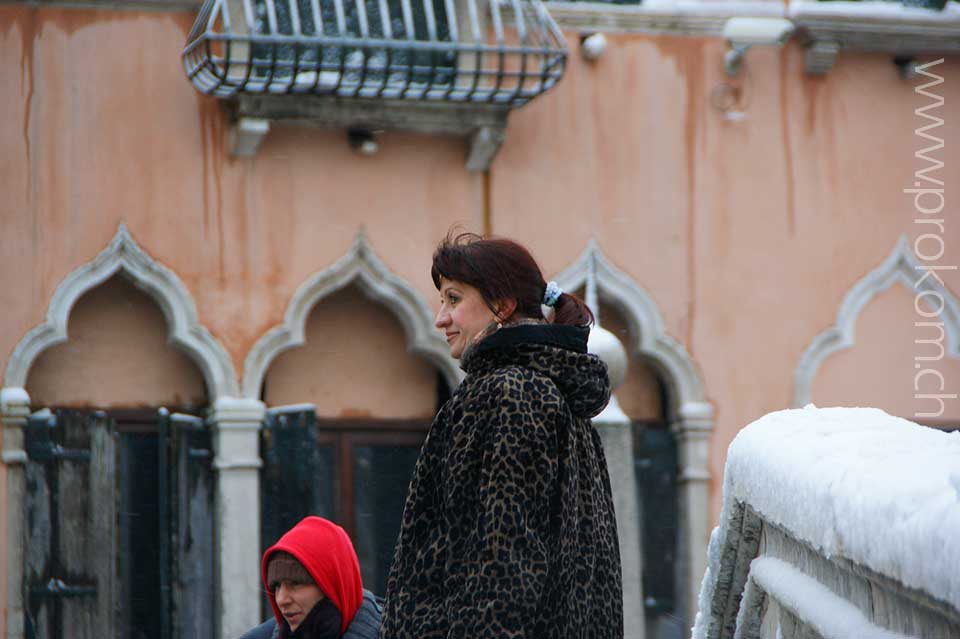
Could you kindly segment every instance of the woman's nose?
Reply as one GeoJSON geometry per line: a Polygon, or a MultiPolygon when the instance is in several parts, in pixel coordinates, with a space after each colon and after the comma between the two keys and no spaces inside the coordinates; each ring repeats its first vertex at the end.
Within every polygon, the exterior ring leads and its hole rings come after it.
{"type": "Polygon", "coordinates": [[[441,329],[449,323],[449,314],[445,309],[441,309],[438,313],[435,319],[435,328],[441,329]]]}
{"type": "Polygon", "coordinates": [[[276,588],[275,594],[275,599],[278,605],[282,605],[289,601],[289,591],[287,587],[283,583],[276,588]]]}

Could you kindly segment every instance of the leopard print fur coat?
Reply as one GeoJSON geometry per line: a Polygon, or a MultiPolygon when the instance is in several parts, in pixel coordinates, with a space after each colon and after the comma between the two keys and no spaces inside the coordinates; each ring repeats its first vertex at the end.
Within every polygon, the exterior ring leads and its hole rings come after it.
{"type": "Polygon", "coordinates": [[[621,570],[611,489],[601,442],[589,419],[602,411],[611,393],[605,364],[585,351],[589,328],[540,324],[503,327],[467,350],[460,362],[467,376],[435,418],[422,449],[409,490],[387,590],[380,638],[387,639],[619,639],[623,638],[621,570]]]}

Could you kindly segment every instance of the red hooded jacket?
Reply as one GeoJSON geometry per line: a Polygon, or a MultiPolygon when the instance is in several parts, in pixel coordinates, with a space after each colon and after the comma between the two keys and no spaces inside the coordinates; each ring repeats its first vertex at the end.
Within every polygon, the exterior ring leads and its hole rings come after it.
{"type": "Polygon", "coordinates": [[[349,536],[341,527],[325,519],[315,516],[305,518],[285,534],[264,553],[262,561],[262,579],[278,624],[283,624],[284,620],[267,581],[267,567],[272,554],[279,551],[288,553],[296,558],[312,577],[323,593],[339,610],[341,617],[341,635],[345,632],[361,605],[363,598],[363,591],[358,559],[349,536]]]}

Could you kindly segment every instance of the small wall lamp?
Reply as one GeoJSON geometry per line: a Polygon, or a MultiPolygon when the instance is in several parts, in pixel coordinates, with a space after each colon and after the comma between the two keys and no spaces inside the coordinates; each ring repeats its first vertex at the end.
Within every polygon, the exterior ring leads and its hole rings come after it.
{"type": "Polygon", "coordinates": [[[607,41],[606,36],[602,33],[593,33],[588,35],[584,35],[581,39],[581,53],[584,59],[591,62],[598,60],[603,54],[607,47],[607,41]]]}
{"type": "Polygon", "coordinates": [[[379,149],[379,145],[374,135],[374,131],[364,128],[359,128],[356,127],[347,129],[347,136],[350,147],[364,155],[370,156],[376,154],[379,149]]]}

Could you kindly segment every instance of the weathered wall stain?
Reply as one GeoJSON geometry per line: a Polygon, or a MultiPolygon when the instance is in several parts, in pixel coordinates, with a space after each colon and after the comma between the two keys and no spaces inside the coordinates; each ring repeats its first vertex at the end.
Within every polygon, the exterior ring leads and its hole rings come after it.
{"type": "Polygon", "coordinates": [[[196,95],[198,113],[200,152],[201,150],[201,184],[203,215],[202,236],[205,241],[209,241],[210,235],[209,206],[209,191],[210,177],[208,139],[208,119],[205,115],[205,104],[208,98],[198,93],[196,95]]]}
{"type": "Polygon", "coordinates": [[[39,15],[43,28],[50,27],[56,27],[59,31],[68,36],[72,36],[85,28],[93,26],[101,26],[116,22],[130,22],[139,20],[147,14],[133,11],[89,10],[62,8],[56,9],[45,9],[39,15]]]}
{"type": "Polygon", "coordinates": [[[203,235],[206,242],[215,242],[217,253],[217,274],[221,285],[226,278],[225,251],[225,237],[223,201],[223,162],[227,150],[224,143],[223,123],[225,116],[218,100],[196,92],[201,151],[203,218],[203,235]]]}
{"type": "Polygon", "coordinates": [[[806,97],[806,127],[808,133],[812,133],[816,130],[817,116],[817,111],[820,105],[820,101],[821,91],[827,81],[827,76],[815,76],[804,73],[802,83],[803,93],[806,97]]]}
{"type": "Polygon", "coordinates": [[[790,56],[794,48],[790,47],[779,50],[779,78],[780,100],[779,109],[780,113],[782,146],[784,155],[785,171],[785,200],[787,220],[787,231],[791,237],[795,235],[795,188],[794,165],[792,142],[790,127],[790,101],[789,88],[794,82],[790,66],[790,56]]]}
{"type": "Polygon", "coordinates": [[[687,309],[685,321],[686,327],[686,347],[692,356],[694,351],[693,339],[696,308],[696,254],[697,250],[696,233],[698,200],[696,196],[697,186],[699,152],[704,144],[705,130],[704,124],[708,106],[705,94],[705,40],[698,38],[670,39],[658,38],[653,41],[663,55],[673,59],[684,79],[686,90],[684,105],[684,144],[686,164],[687,246],[687,309]]]}
{"type": "Polygon", "coordinates": [[[20,89],[24,99],[23,139],[24,143],[26,176],[25,183],[26,202],[29,207],[32,200],[32,167],[30,129],[32,112],[35,80],[34,75],[34,44],[36,37],[37,11],[34,7],[16,15],[10,25],[18,27],[21,45],[20,68],[20,89]]]}

